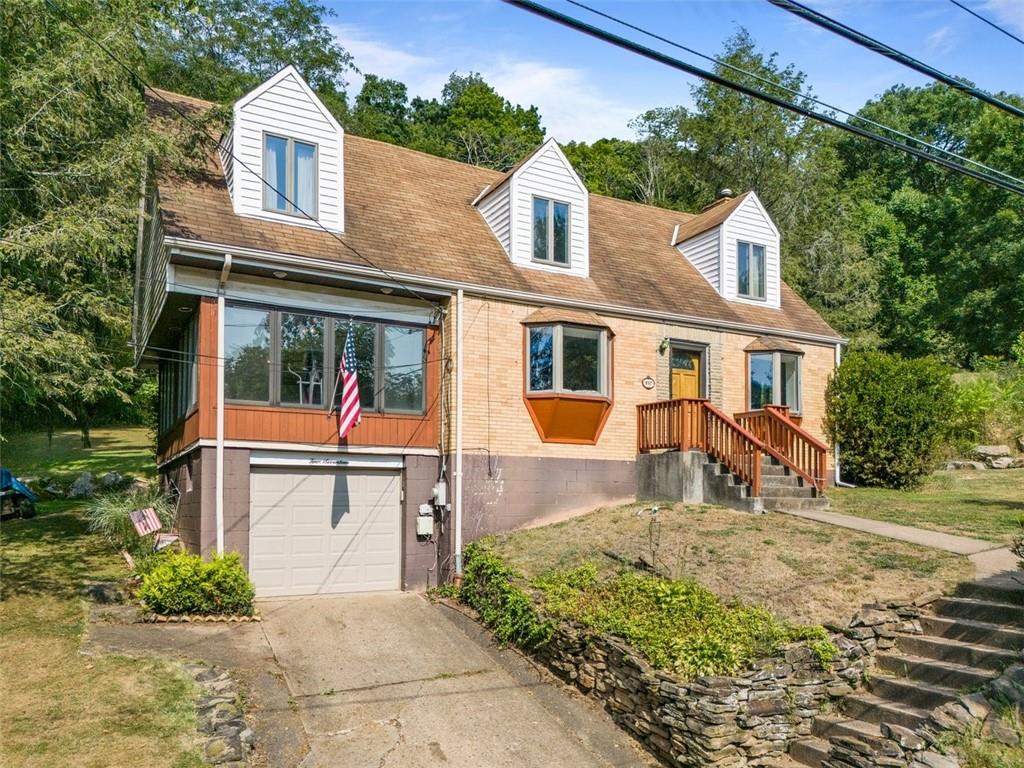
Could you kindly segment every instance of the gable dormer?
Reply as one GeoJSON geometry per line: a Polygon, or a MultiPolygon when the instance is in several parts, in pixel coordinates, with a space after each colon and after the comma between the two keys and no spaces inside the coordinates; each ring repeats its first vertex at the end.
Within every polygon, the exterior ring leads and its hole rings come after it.
{"type": "Polygon", "coordinates": [[[235,214],[303,226],[316,226],[311,217],[328,229],[341,232],[344,228],[343,129],[293,66],[288,66],[234,104],[232,125],[222,141],[221,161],[235,214]]]}
{"type": "Polygon", "coordinates": [[[481,193],[474,203],[513,263],[521,267],[585,277],[589,276],[589,214],[587,189],[556,142],[549,138],[542,146],[481,193]]]}
{"type": "Polygon", "coordinates": [[[751,191],[736,197],[724,196],[676,229],[671,242],[719,293],[727,300],[776,308],[780,307],[780,283],[781,279],[780,234],[755,193],[751,191]]]}

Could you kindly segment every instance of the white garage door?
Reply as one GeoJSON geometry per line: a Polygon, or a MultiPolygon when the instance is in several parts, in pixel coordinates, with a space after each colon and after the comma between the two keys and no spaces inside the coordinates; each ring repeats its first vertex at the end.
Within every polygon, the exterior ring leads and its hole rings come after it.
{"type": "Polygon", "coordinates": [[[399,589],[400,583],[400,473],[393,470],[344,470],[302,471],[253,467],[250,478],[250,572],[258,596],[265,597],[399,589]]]}

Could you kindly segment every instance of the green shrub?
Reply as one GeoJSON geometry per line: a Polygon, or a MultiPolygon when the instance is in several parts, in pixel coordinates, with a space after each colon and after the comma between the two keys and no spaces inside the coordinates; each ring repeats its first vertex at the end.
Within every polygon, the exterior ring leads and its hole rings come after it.
{"type": "Polygon", "coordinates": [[[955,406],[950,429],[952,446],[958,453],[965,454],[979,443],[1012,443],[1014,437],[1024,432],[1024,370],[1021,366],[1003,361],[997,366],[990,366],[980,372],[962,373],[955,375],[955,406]]]}
{"type": "Polygon", "coordinates": [[[224,614],[251,615],[253,609],[254,589],[245,571],[238,553],[229,553],[206,562],[198,555],[176,552],[160,556],[159,562],[144,575],[139,597],[148,608],[159,614],[224,614]]]}
{"type": "Polygon", "coordinates": [[[932,358],[908,359],[880,352],[870,351],[849,353],[830,380],[826,394],[825,428],[832,442],[841,446],[843,466],[848,478],[865,485],[898,488],[914,487],[932,469],[947,439],[954,410],[954,392],[951,376],[942,364],[932,358]]]}
{"type": "Polygon", "coordinates": [[[499,642],[511,644],[530,650],[546,644],[553,632],[553,624],[539,617],[533,598],[515,583],[521,576],[488,550],[486,540],[469,544],[464,551],[464,578],[459,598],[477,611],[482,622],[491,629],[499,642]]]}
{"type": "Polygon", "coordinates": [[[139,537],[128,514],[132,511],[152,507],[160,519],[165,532],[174,524],[175,506],[171,499],[156,486],[145,488],[132,488],[100,495],[88,501],[86,505],[86,518],[89,530],[107,537],[118,551],[125,550],[135,556],[142,556],[152,551],[153,535],[139,537]]]}

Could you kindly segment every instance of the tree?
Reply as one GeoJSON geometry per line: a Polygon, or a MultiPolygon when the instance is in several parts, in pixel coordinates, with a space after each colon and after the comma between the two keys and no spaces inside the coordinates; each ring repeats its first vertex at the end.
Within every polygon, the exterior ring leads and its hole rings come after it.
{"type": "Polygon", "coordinates": [[[443,90],[441,100],[414,99],[411,106],[411,147],[464,162],[506,171],[544,141],[544,133],[536,107],[525,108],[511,104],[501,96],[476,73],[461,75],[453,72],[443,90]]]}
{"type": "MultiPolygon", "coordinates": [[[[0,327],[0,373],[5,417],[23,426],[73,419],[81,426],[86,443],[93,414],[125,400],[135,384],[128,341],[140,171],[147,156],[160,144],[147,130],[138,89],[124,71],[87,38],[37,0],[12,0],[1,9],[5,86],[0,94],[0,108],[4,121],[0,173],[6,190],[0,199],[0,291],[4,296],[0,327]]],[[[141,63],[135,35],[153,10],[143,0],[105,5],[102,13],[89,2],[63,6],[65,13],[132,66],[141,63]]]]}
{"type": "Polygon", "coordinates": [[[364,84],[355,100],[355,104],[350,117],[350,129],[358,135],[400,145],[407,145],[410,135],[408,98],[406,86],[399,81],[381,78],[371,74],[366,76],[364,84]]]}
{"type": "Polygon", "coordinates": [[[289,64],[294,65],[332,113],[340,119],[347,113],[346,75],[354,69],[351,55],[339,44],[324,20],[332,14],[323,5],[305,0],[198,0],[194,2],[171,4],[142,39],[145,52],[145,71],[148,79],[163,88],[222,103],[232,102],[289,64]]]}

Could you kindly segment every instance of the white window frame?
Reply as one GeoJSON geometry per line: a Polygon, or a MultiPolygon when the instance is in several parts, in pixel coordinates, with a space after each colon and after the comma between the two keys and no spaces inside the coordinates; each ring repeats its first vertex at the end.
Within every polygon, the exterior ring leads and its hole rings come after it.
{"type": "Polygon", "coordinates": [[[319,187],[319,147],[318,143],[264,131],[262,138],[263,184],[262,207],[265,212],[280,214],[302,218],[318,219],[319,187]],[[313,205],[311,211],[300,211],[294,204],[294,163],[296,143],[314,147],[313,166],[313,205]],[[269,201],[279,193],[266,182],[268,166],[267,138],[274,138],[286,142],[286,156],[285,179],[283,189],[285,208],[283,209],[272,206],[269,201]]]}
{"type": "Polygon", "coordinates": [[[756,301],[767,301],[768,281],[766,272],[767,266],[767,245],[743,240],[736,240],[736,288],[737,296],[746,299],[756,301]],[[740,290],[740,271],[739,267],[740,247],[745,244],[748,248],[748,288],[752,287],[753,282],[750,264],[754,258],[754,248],[760,248],[762,255],[762,268],[761,273],[763,278],[764,294],[760,295],[749,293],[745,293],[740,290]]]}
{"type": "Polygon", "coordinates": [[[527,394],[534,395],[541,394],[592,397],[609,397],[609,373],[610,341],[608,329],[600,327],[569,323],[547,323],[526,326],[526,369],[525,373],[527,394]],[[598,365],[598,378],[600,389],[596,391],[588,390],[569,390],[564,388],[562,379],[563,371],[563,331],[565,327],[583,330],[599,332],[598,365]],[[532,389],[531,382],[532,359],[529,337],[531,331],[540,328],[550,328],[552,332],[552,389],[532,389]]]}
{"type": "Polygon", "coordinates": [[[530,246],[531,262],[549,265],[567,269],[571,267],[572,258],[571,249],[572,204],[566,201],[534,195],[532,195],[530,208],[531,224],[530,232],[531,238],[530,246]],[[533,229],[535,205],[537,201],[545,202],[547,206],[547,258],[538,258],[535,253],[533,239],[533,229]],[[567,210],[566,227],[565,263],[554,260],[554,208],[556,204],[565,206],[567,210]]]}
{"type": "Polygon", "coordinates": [[[782,406],[782,395],[784,384],[782,377],[782,356],[793,357],[796,362],[797,383],[796,388],[796,404],[788,404],[791,414],[798,415],[802,413],[803,358],[803,353],[778,350],[772,351],[765,350],[748,352],[747,377],[746,389],[747,393],[747,410],[753,410],[751,399],[752,391],[750,378],[751,374],[750,358],[754,356],[763,356],[772,355],[772,391],[771,404],[782,406]]]}

